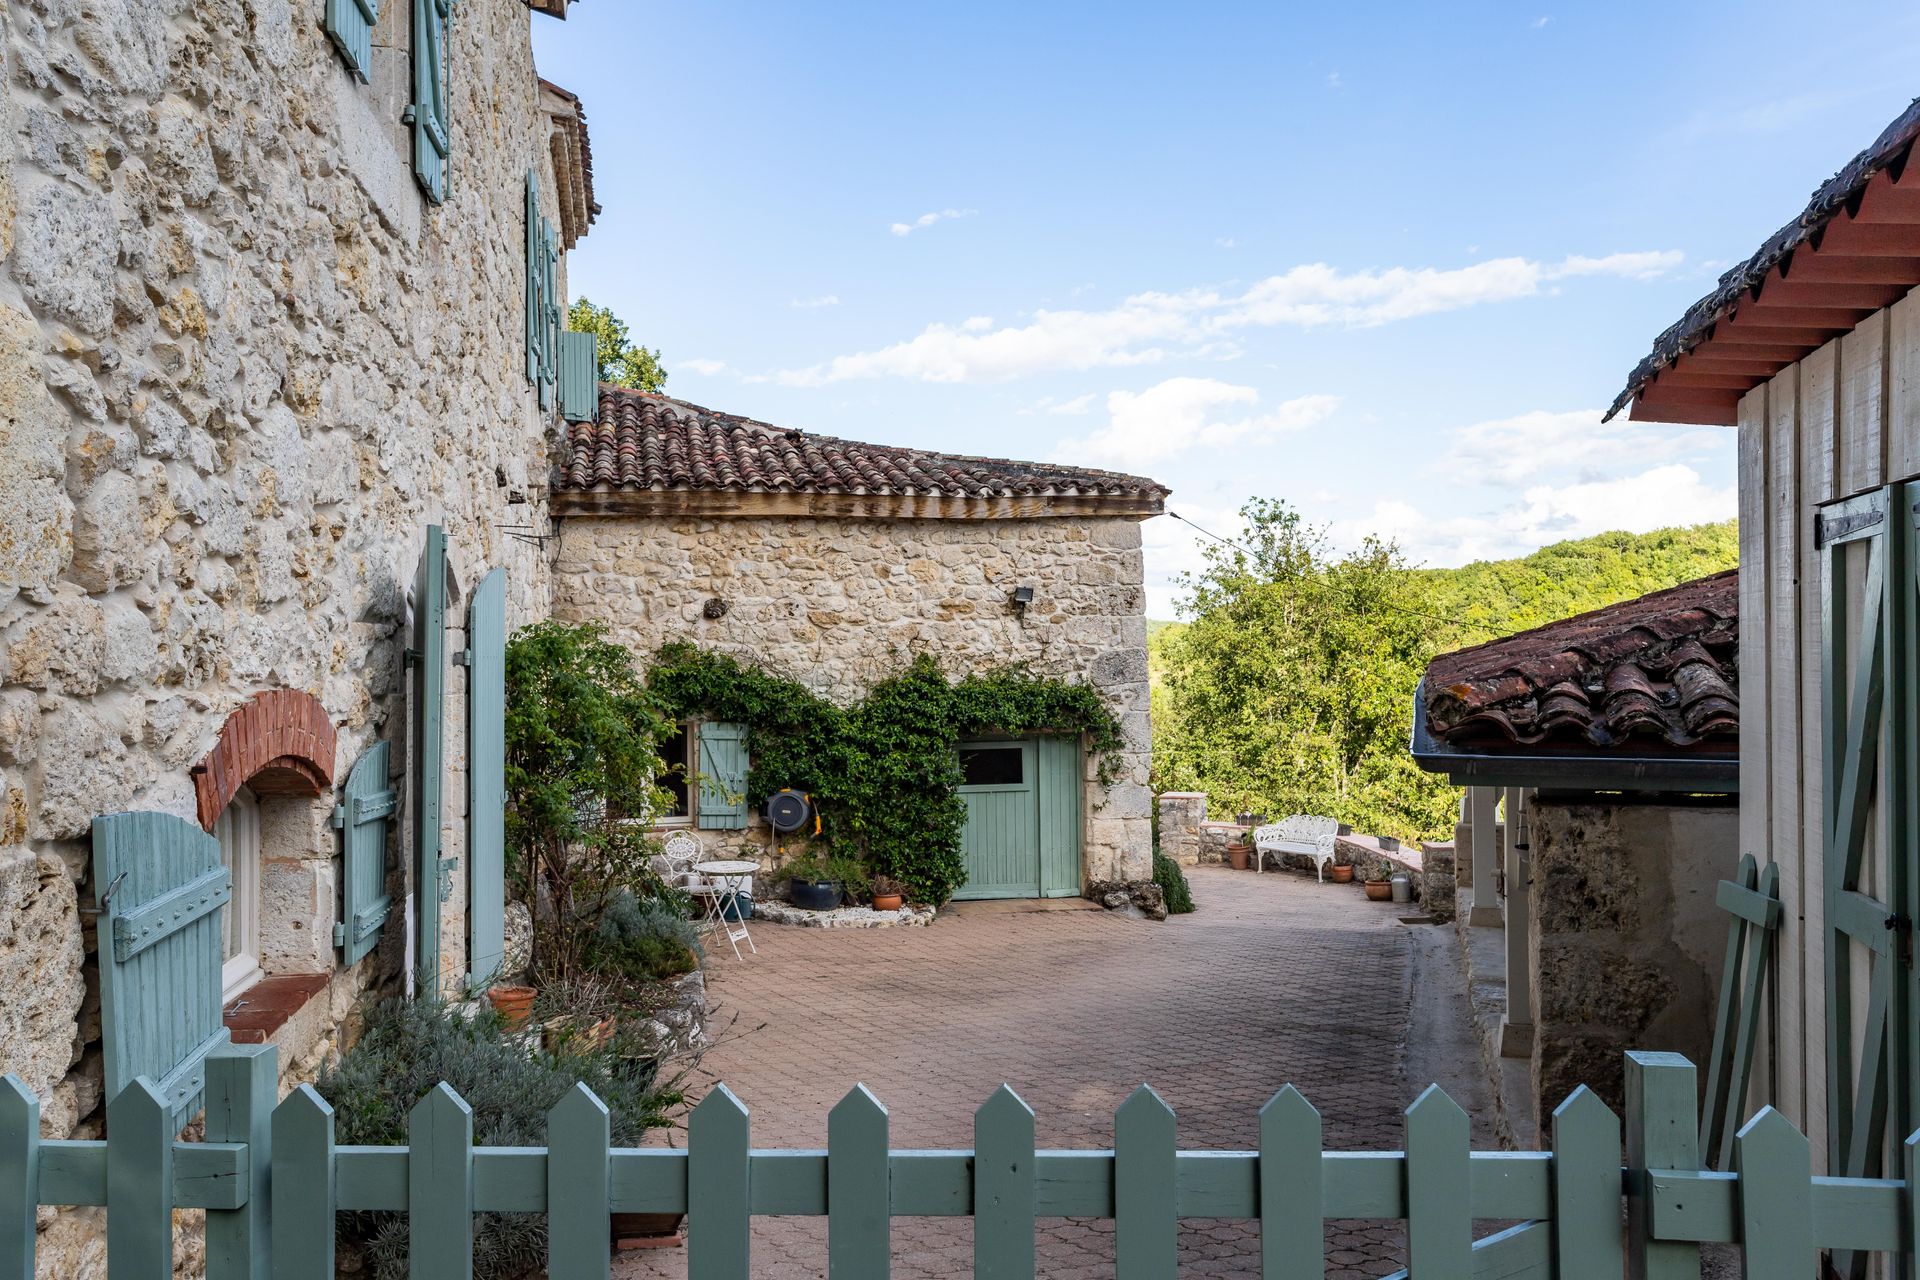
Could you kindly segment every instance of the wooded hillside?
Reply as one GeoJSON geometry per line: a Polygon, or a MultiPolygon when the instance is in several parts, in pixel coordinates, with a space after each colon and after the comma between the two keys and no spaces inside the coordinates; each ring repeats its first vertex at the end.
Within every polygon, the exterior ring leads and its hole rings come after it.
{"type": "Polygon", "coordinates": [[[1212,547],[1206,568],[1183,583],[1188,621],[1148,624],[1155,739],[1154,789],[1206,791],[1215,814],[1313,812],[1341,818],[1361,830],[1410,838],[1436,838],[1450,831],[1455,793],[1444,780],[1418,770],[1408,753],[1414,691],[1432,656],[1718,572],[1737,564],[1737,527],[1733,521],[1639,534],[1611,533],[1552,545],[1520,558],[1436,570],[1411,566],[1392,544],[1375,541],[1342,556],[1283,503],[1254,502],[1245,510],[1250,530],[1239,547],[1212,547]]]}

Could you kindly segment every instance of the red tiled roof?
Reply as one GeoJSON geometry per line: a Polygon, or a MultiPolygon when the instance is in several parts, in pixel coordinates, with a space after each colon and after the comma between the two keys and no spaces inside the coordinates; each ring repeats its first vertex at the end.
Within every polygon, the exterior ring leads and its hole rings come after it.
{"type": "Polygon", "coordinates": [[[601,386],[598,421],[572,424],[557,487],[560,492],[657,491],[824,494],[977,498],[1072,497],[1117,497],[1160,502],[1170,491],[1150,479],[1100,470],[941,453],[906,447],[867,444],[780,428],[662,396],[601,386]]]}
{"type": "Polygon", "coordinates": [[[1650,746],[1713,754],[1735,751],[1738,731],[1738,570],[1730,570],[1434,659],[1423,683],[1429,731],[1451,746],[1496,743],[1628,750],[1650,746]]]}

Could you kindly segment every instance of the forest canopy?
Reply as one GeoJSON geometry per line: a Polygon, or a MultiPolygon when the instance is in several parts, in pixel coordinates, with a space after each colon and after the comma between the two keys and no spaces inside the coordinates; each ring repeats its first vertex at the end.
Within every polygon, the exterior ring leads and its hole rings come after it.
{"type": "Polygon", "coordinates": [[[1337,817],[1359,830],[1409,839],[1447,837],[1458,793],[1444,778],[1419,770],[1409,754],[1413,695],[1432,656],[1718,572],[1737,564],[1737,528],[1733,521],[1639,534],[1610,533],[1548,546],[1525,557],[1440,570],[1414,566],[1393,541],[1372,538],[1344,552],[1282,500],[1256,500],[1241,509],[1248,529],[1237,544],[1210,544],[1201,570],[1182,579],[1184,622],[1150,624],[1155,789],[1204,791],[1214,813],[1317,813],[1337,817]]]}

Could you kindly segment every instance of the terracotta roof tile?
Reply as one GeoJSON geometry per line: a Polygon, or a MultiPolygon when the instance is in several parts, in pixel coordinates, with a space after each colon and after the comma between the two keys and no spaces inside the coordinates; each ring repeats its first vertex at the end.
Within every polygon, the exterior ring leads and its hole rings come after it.
{"type": "Polygon", "coordinates": [[[828,493],[970,497],[1012,497],[1074,495],[1163,499],[1170,491],[1150,479],[1100,470],[941,453],[913,448],[861,443],[776,427],[658,395],[601,386],[598,421],[571,425],[557,487],[562,492],[613,490],[828,493]]]}
{"type": "Polygon", "coordinates": [[[1731,570],[1437,658],[1428,667],[1424,686],[1429,729],[1435,737],[1455,746],[1494,742],[1528,745],[1573,745],[1629,750],[1650,745],[1710,753],[1728,752],[1738,744],[1738,603],[1737,570],[1731,570]]]}

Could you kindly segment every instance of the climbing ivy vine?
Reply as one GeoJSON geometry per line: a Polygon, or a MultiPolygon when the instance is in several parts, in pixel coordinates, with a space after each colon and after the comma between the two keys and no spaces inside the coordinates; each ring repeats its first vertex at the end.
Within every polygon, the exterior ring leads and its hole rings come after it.
{"type": "Polygon", "coordinates": [[[747,803],[756,807],[781,786],[810,792],[823,818],[823,837],[842,851],[857,853],[876,872],[898,880],[910,899],[941,904],[965,881],[960,839],[966,818],[956,744],[984,733],[1083,735],[1102,783],[1113,781],[1123,740],[1120,724],[1093,688],[1034,675],[1019,666],[950,680],[933,659],[923,654],[850,707],[838,706],[796,682],[719,653],[676,642],[661,648],[647,678],[649,689],[679,716],[704,716],[746,725],[750,758],[747,803]]]}

